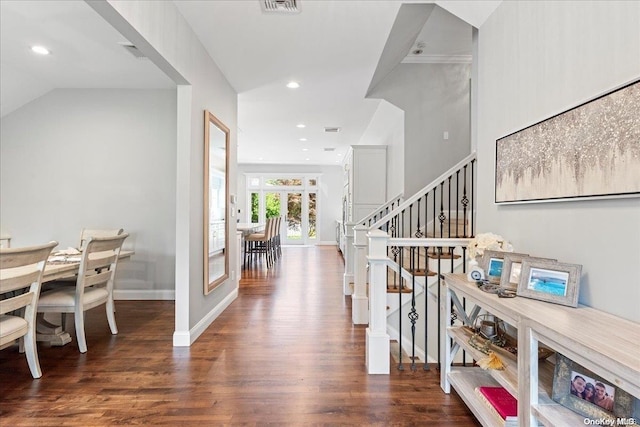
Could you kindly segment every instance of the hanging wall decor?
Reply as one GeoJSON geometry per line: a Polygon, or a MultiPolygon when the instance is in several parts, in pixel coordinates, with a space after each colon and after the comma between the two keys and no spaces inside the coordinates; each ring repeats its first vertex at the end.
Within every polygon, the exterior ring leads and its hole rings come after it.
{"type": "Polygon", "coordinates": [[[620,88],[502,138],[496,140],[495,202],[499,204],[568,200],[589,198],[640,197],[640,79],[620,88]]]}

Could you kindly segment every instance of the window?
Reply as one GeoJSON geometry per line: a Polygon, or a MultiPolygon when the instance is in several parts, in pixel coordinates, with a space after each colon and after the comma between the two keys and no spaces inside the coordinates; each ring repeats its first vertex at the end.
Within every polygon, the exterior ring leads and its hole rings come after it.
{"type": "Polygon", "coordinates": [[[302,180],[298,178],[289,179],[283,178],[266,178],[265,181],[265,186],[275,187],[278,186],[302,186],[303,184],[302,180]]]}

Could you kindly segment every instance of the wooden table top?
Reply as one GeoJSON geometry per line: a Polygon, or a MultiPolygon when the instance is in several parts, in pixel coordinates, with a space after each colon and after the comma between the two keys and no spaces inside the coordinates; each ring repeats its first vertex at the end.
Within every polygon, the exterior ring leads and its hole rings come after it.
{"type": "MultiPolygon", "coordinates": [[[[47,262],[44,270],[42,283],[55,280],[65,277],[73,276],[79,272],[80,261],[72,261],[70,262],[47,262]]],[[[120,252],[119,260],[129,258],[136,252],[129,250],[120,252]]],[[[74,258],[78,258],[77,254],[74,258]]]]}

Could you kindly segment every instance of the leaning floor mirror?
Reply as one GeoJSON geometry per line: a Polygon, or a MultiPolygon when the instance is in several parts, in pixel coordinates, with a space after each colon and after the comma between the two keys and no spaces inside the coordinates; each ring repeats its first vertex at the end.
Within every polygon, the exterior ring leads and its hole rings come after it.
{"type": "Polygon", "coordinates": [[[228,223],[227,204],[226,200],[228,192],[228,170],[229,130],[222,122],[209,112],[205,110],[204,145],[204,198],[203,202],[204,210],[204,293],[208,294],[229,277],[228,223]]]}

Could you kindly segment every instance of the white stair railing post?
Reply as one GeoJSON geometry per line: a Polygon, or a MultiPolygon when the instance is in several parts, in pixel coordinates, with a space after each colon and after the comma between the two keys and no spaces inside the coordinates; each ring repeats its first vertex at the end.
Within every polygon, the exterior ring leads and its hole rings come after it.
{"type": "Polygon", "coordinates": [[[354,250],[353,244],[354,242],[354,229],[355,223],[351,222],[347,222],[344,224],[345,228],[345,241],[344,256],[345,272],[343,276],[343,291],[344,295],[352,295],[352,288],[351,284],[354,280],[353,266],[354,250]]]}
{"type": "Polygon", "coordinates": [[[369,374],[390,374],[390,337],[387,333],[386,298],[387,288],[387,247],[389,236],[381,230],[373,230],[368,233],[369,245],[369,253],[367,258],[370,266],[370,282],[369,295],[370,303],[369,326],[366,330],[366,366],[369,374]]]}
{"type": "Polygon", "coordinates": [[[369,319],[368,304],[368,299],[366,290],[367,284],[366,270],[367,262],[367,255],[366,251],[367,247],[367,235],[368,229],[364,225],[360,224],[354,227],[354,265],[353,269],[354,273],[354,293],[352,296],[352,318],[353,324],[367,324],[369,319]]]}

